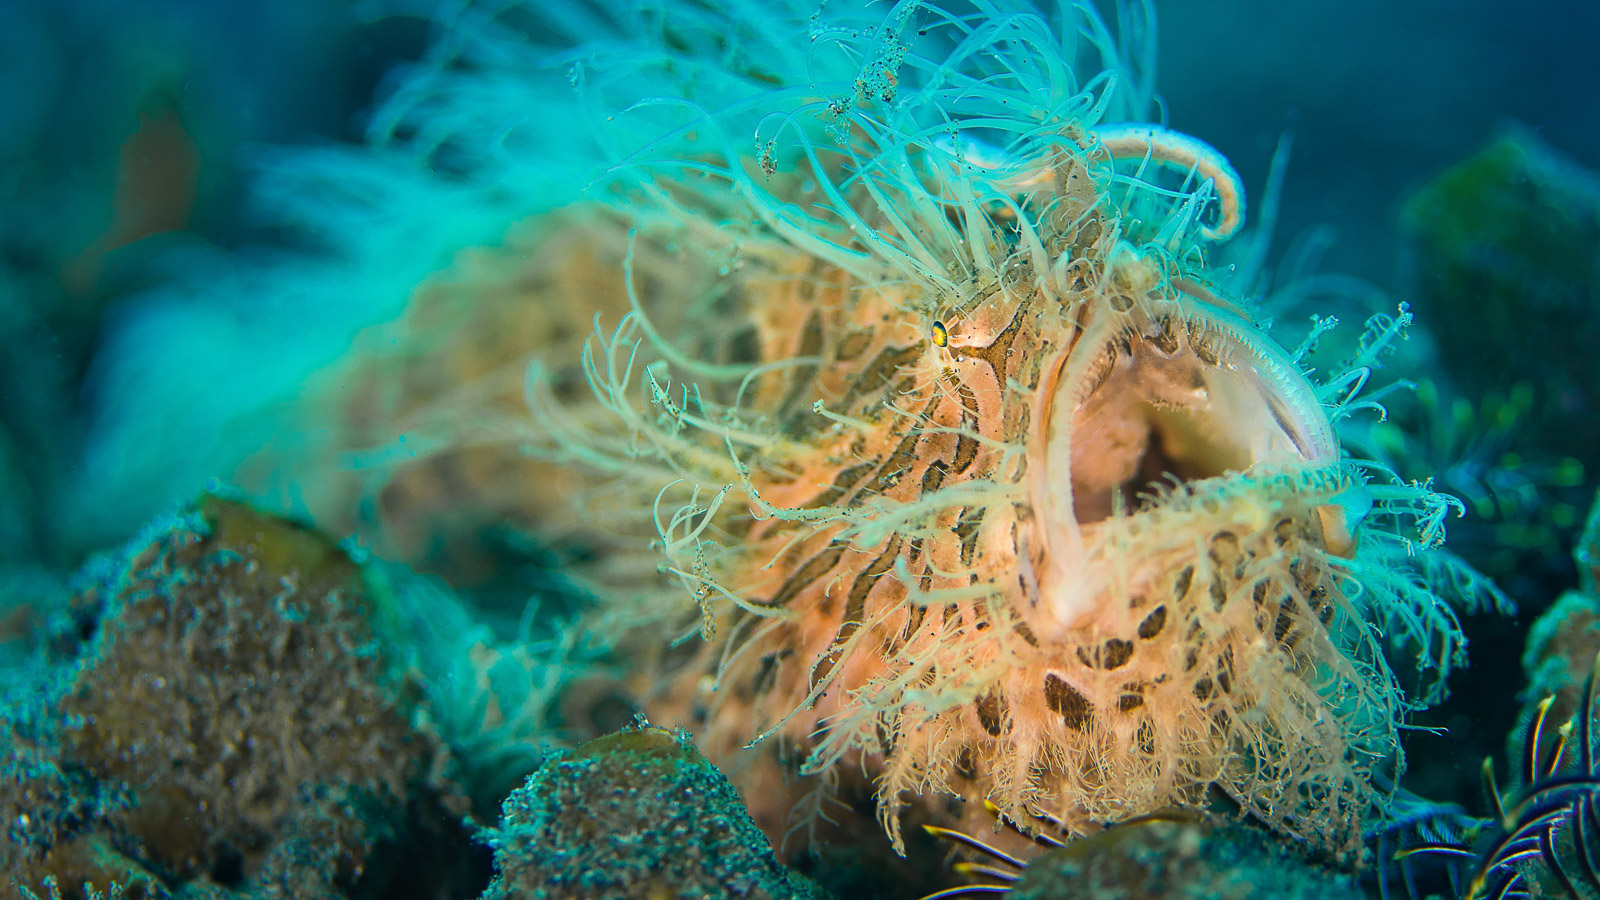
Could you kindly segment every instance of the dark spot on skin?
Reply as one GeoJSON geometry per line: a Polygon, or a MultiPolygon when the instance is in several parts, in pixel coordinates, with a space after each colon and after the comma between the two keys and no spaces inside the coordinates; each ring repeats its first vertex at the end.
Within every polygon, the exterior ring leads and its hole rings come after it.
{"type": "Polygon", "coordinates": [[[1110,639],[1097,648],[1078,647],[1076,652],[1079,659],[1085,666],[1096,669],[1111,670],[1119,668],[1128,662],[1133,652],[1133,643],[1119,639],[1110,639]]]}
{"type": "Polygon", "coordinates": [[[834,544],[815,555],[789,577],[772,599],[761,605],[772,607],[779,607],[788,603],[809,586],[833,569],[847,548],[844,544],[834,544]]]}
{"type": "Polygon", "coordinates": [[[977,509],[966,509],[961,513],[954,530],[960,542],[961,550],[961,558],[964,565],[971,566],[977,545],[978,529],[982,522],[982,511],[977,509]]]}
{"type": "Polygon", "coordinates": [[[1147,640],[1152,639],[1161,633],[1166,622],[1167,612],[1165,605],[1161,605],[1151,611],[1138,626],[1137,633],[1140,638],[1147,640]]]}
{"type": "Polygon", "coordinates": [[[1212,694],[1213,690],[1213,683],[1211,678],[1207,677],[1203,677],[1194,684],[1193,693],[1196,698],[1203,702],[1208,700],[1212,694]]]}
{"type": "Polygon", "coordinates": [[[1006,699],[997,689],[991,688],[989,692],[976,699],[974,706],[980,723],[986,732],[997,737],[1009,730],[1009,725],[1006,721],[1008,706],[1006,699]]]}
{"type": "Polygon", "coordinates": [[[1026,642],[1031,646],[1037,648],[1039,645],[1037,638],[1028,626],[1023,622],[1018,621],[1014,625],[1014,631],[1026,642]]]}
{"type": "Polygon", "coordinates": [[[1173,596],[1175,600],[1181,601],[1186,595],[1191,585],[1194,574],[1194,565],[1188,565],[1181,570],[1175,581],[1173,589],[1173,596]]]}
{"type": "Polygon", "coordinates": [[[1228,569],[1239,557],[1240,549],[1239,539],[1233,532],[1224,530],[1213,536],[1209,543],[1208,556],[1219,571],[1228,569]]]}
{"type": "Polygon", "coordinates": [[[922,435],[913,429],[899,443],[890,455],[880,466],[876,476],[866,489],[868,493],[876,494],[881,493],[896,484],[915,459],[917,454],[916,447],[922,435]]]}
{"type": "Polygon", "coordinates": [[[873,329],[869,327],[850,332],[840,339],[835,350],[835,358],[840,361],[851,361],[860,357],[870,343],[873,333],[873,329]]]}
{"type": "Polygon", "coordinates": [[[1285,517],[1277,521],[1273,527],[1275,544],[1279,547],[1283,547],[1295,536],[1293,523],[1290,518],[1285,517]]]}
{"type": "Polygon", "coordinates": [[[1106,669],[1111,670],[1119,668],[1128,662],[1133,652],[1133,643],[1120,639],[1110,639],[1104,643],[1101,653],[1101,661],[1106,669]]]}
{"type": "Polygon", "coordinates": [[[1326,600],[1327,590],[1319,586],[1308,594],[1308,600],[1317,611],[1317,616],[1320,622],[1325,626],[1330,624],[1335,611],[1334,605],[1326,600]]]}
{"type": "Polygon", "coordinates": [[[1306,564],[1298,559],[1290,563],[1289,570],[1297,588],[1304,594],[1309,595],[1318,587],[1317,580],[1319,572],[1317,567],[1306,564]]]}
{"type": "Polygon", "coordinates": [[[1019,305],[1011,321],[989,346],[983,349],[967,348],[966,355],[982,359],[989,364],[997,382],[1004,385],[1009,374],[1007,360],[1011,353],[1012,346],[1021,330],[1027,303],[1019,305]]]}
{"type": "Polygon", "coordinates": [[[977,440],[968,433],[977,431],[979,427],[979,410],[976,396],[970,387],[963,384],[957,387],[957,395],[963,408],[962,417],[963,433],[958,435],[957,446],[952,463],[955,472],[960,473],[966,471],[974,461],[979,448],[977,440]]]}
{"type": "Polygon", "coordinates": [[[918,605],[911,608],[908,613],[905,626],[902,632],[901,640],[908,643],[923,623],[927,607],[918,605]]]}
{"type": "Polygon", "coordinates": [[[1258,609],[1265,605],[1267,594],[1270,588],[1270,581],[1263,579],[1255,583],[1252,593],[1252,598],[1253,602],[1258,609]]]}
{"type": "Polygon", "coordinates": [[[1099,240],[1103,234],[1103,226],[1098,218],[1093,218],[1084,224],[1078,231],[1076,235],[1076,241],[1079,246],[1087,248],[1091,246],[1099,240]]]}
{"type": "Polygon", "coordinates": [[[1048,707],[1062,716],[1064,723],[1070,728],[1081,732],[1086,730],[1091,720],[1092,708],[1087,698],[1075,688],[1054,674],[1047,674],[1045,682],[1045,695],[1048,707]]]}
{"type": "MultiPolygon", "coordinates": [[[[803,411],[809,412],[812,389],[819,367],[818,362],[793,367],[790,371],[790,388],[786,397],[780,406],[780,418],[798,426],[814,426],[813,417],[799,415],[803,411]]],[[[798,357],[818,357],[822,351],[824,340],[824,327],[820,316],[814,311],[803,326],[797,353],[798,357]]]]}
{"type": "Polygon", "coordinates": [[[820,657],[812,670],[810,685],[813,691],[821,681],[828,676],[843,654],[844,645],[852,638],[860,626],[866,597],[882,576],[891,568],[901,549],[903,539],[897,534],[888,543],[887,548],[853,579],[847,601],[843,619],[827,652],[820,657]]]}
{"type": "Polygon", "coordinates": [[[1223,584],[1220,576],[1211,578],[1209,585],[1209,592],[1214,609],[1219,612],[1225,607],[1228,598],[1227,591],[1223,584]]]}
{"type": "Polygon", "coordinates": [[[1137,685],[1124,685],[1124,692],[1120,696],[1118,702],[1118,710],[1125,713],[1143,707],[1145,700],[1137,685]]]}
{"type": "Polygon", "coordinates": [[[759,696],[769,692],[775,685],[780,663],[794,652],[791,648],[764,655],[760,661],[757,673],[753,681],[754,693],[759,696]]]}
{"type": "Polygon", "coordinates": [[[901,367],[908,365],[922,354],[921,344],[903,347],[885,347],[878,352],[863,370],[861,374],[850,386],[840,404],[841,409],[849,410],[855,398],[870,395],[887,385],[896,375],[901,367]]]}
{"type": "Polygon", "coordinates": [[[1292,648],[1293,644],[1298,642],[1298,638],[1294,641],[1286,641],[1285,637],[1289,634],[1294,624],[1292,611],[1289,598],[1285,597],[1282,602],[1274,624],[1274,640],[1288,648],[1292,648]]]}

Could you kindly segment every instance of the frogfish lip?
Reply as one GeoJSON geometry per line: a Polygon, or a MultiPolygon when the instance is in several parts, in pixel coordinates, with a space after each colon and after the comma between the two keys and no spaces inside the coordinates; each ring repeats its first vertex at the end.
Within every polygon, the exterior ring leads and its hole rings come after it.
{"type": "Polygon", "coordinates": [[[1032,457],[1043,464],[1032,473],[1032,499],[1040,530],[1040,587],[1055,627],[1068,628],[1095,608],[1106,587],[1106,577],[1090,563],[1092,545],[1112,517],[1156,515],[1170,488],[1242,473],[1322,468],[1338,463],[1340,448],[1314,389],[1287,353],[1230,304],[1193,282],[1174,278],[1175,295],[1132,302],[1113,296],[1110,303],[1091,302],[1080,319],[1078,335],[1047,366],[1038,392],[1032,457]]]}

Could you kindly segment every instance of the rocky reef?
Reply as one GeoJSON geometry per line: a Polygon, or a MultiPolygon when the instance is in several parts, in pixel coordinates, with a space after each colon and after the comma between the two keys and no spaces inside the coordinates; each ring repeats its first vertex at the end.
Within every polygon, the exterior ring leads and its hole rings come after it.
{"type": "MultiPolygon", "coordinates": [[[[7,677],[0,798],[3,895],[67,900],[185,898],[189,900],[424,900],[477,896],[489,876],[489,848],[498,872],[484,898],[690,897],[822,898],[825,894],[780,864],[729,783],[683,736],[655,728],[633,728],[550,756],[506,802],[497,825],[475,817],[472,795],[504,796],[495,786],[532,757],[506,754],[506,718],[515,715],[516,690],[483,695],[504,708],[493,714],[439,708],[440,697],[466,698],[470,687],[443,694],[422,683],[428,664],[415,665],[395,568],[360,562],[320,533],[220,496],[207,496],[179,515],[155,522],[124,550],[96,558],[7,677]]],[[[426,612],[438,618],[449,611],[436,599],[426,612]]]]}
{"type": "Polygon", "coordinates": [[[689,735],[641,725],[592,741],[549,760],[506,800],[501,822],[487,837],[495,851],[497,874],[483,900],[615,898],[631,900],[740,897],[755,900],[826,900],[820,889],[778,863],[766,838],[752,822],[736,790],[695,748],[689,735]]]}
{"type": "Polygon", "coordinates": [[[421,869],[442,891],[470,857],[463,796],[450,755],[420,701],[420,692],[374,626],[381,603],[345,551],[315,532],[256,512],[244,504],[212,495],[179,517],[154,524],[124,552],[101,557],[87,569],[50,644],[27,703],[8,707],[5,801],[11,826],[0,839],[0,856],[10,887],[37,889],[50,876],[72,897],[118,885],[126,897],[198,896],[269,898],[376,897],[421,869]]]}

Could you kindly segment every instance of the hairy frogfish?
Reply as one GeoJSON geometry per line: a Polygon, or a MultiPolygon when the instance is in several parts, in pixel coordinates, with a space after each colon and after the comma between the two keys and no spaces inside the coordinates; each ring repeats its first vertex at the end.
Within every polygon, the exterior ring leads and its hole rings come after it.
{"type": "MultiPolygon", "coordinates": [[[[1219,792],[1269,826],[1339,854],[1358,848],[1360,820],[1380,797],[1373,776],[1395,765],[1399,720],[1412,705],[1390,660],[1405,651],[1442,670],[1460,655],[1453,617],[1406,563],[1408,551],[1435,543],[1447,500],[1345,455],[1334,423],[1357,407],[1373,349],[1404,325],[1400,318],[1375,322],[1355,356],[1320,379],[1263,330],[1234,272],[1216,262],[1246,217],[1241,179],[1216,149],[1150,121],[1148,10],[1129,4],[1114,30],[1085,2],[1048,12],[997,0],[947,8],[906,0],[888,7],[649,4],[631,27],[558,56],[583,115],[548,127],[583,133],[612,158],[582,202],[550,216],[562,235],[518,252],[528,267],[557,266],[541,247],[581,246],[615,266],[609,279],[548,280],[512,317],[580,323],[603,308],[581,365],[593,396],[536,368],[525,389],[533,411],[517,438],[540,463],[591,473],[607,490],[580,493],[588,524],[651,554],[654,579],[612,593],[593,626],[633,649],[652,720],[692,729],[709,757],[732,773],[762,826],[780,834],[846,780],[869,778],[879,819],[897,848],[908,809],[951,825],[982,826],[987,802],[1013,822],[1053,821],[1070,835],[1170,807],[1203,808],[1219,792]]],[[[545,489],[505,484],[506,497],[545,489]]]]}

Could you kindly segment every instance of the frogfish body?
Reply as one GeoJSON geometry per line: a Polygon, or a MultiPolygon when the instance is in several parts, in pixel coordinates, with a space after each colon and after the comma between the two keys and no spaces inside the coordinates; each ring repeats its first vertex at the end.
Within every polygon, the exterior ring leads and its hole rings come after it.
{"type": "Polygon", "coordinates": [[[1114,38],[1088,3],[1065,10],[1066,21],[984,0],[963,16],[906,1],[883,13],[665,6],[636,39],[581,48],[566,59],[594,131],[618,155],[582,206],[598,245],[623,246],[621,296],[552,298],[575,309],[628,308],[621,322],[598,325],[582,365],[595,397],[581,400],[532,383],[534,454],[599,476],[607,483],[605,521],[617,521],[617,497],[631,497],[641,533],[620,529],[674,584],[616,591],[594,628],[627,630],[654,721],[691,727],[709,757],[734,775],[759,822],[778,834],[843,780],[864,772],[875,787],[878,816],[897,848],[907,809],[950,823],[986,824],[985,801],[1016,823],[1048,821],[1071,835],[1168,807],[1203,807],[1217,790],[1268,825],[1340,854],[1358,848],[1360,819],[1378,798],[1372,773],[1394,758],[1403,697],[1378,633],[1414,631],[1431,650],[1430,595],[1395,567],[1396,549],[1442,502],[1421,487],[1385,481],[1343,455],[1332,420],[1350,400],[1350,379],[1316,382],[1255,323],[1231,276],[1211,261],[1243,221],[1243,190],[1227,161],[1204,143],[1137,120],[1148,107],[1136,34],[1114,38]],[[671,649],[697,627],[705,641],[690,655],[671,649]],[[1083,80],[1073,73],[1094,56],[1102,68],[1083,80]],[[806,28],[805,48],[777,38],[806,28]]]}

